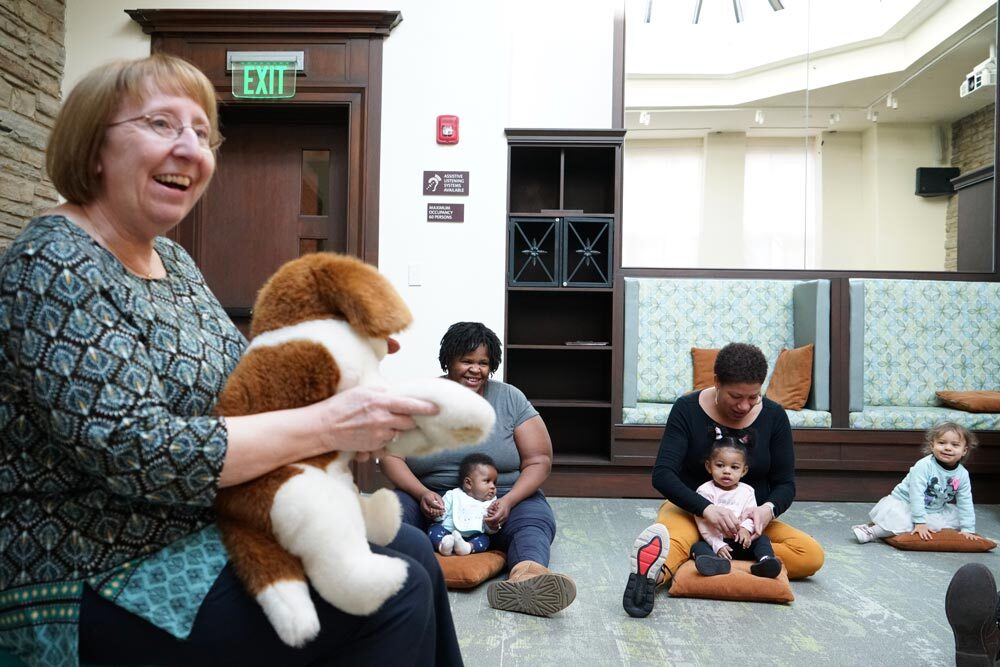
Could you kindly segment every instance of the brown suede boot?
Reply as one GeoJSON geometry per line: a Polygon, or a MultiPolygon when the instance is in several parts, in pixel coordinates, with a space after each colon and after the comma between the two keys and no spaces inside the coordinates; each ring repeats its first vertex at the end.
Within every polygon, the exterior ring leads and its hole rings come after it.
{"type": "Polygon", "coordinates": [[[552,572],[537,562],[523,561],[512,566],[507,580],[491,583],[487,589],[487,596],[490,606],[495,609],[548,617],[570,605],[576,597],[576,585],[570,577],[552,572]]]}

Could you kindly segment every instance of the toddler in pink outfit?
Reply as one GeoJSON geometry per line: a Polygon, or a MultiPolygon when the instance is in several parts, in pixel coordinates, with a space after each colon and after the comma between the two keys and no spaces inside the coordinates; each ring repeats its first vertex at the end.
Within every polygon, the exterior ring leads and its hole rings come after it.
{"type": "Polygon", "coordinates": [[[748,442],[729,436],[722,436],[720,431],[709,453],[704,465],[713,478],[699,487],[696,492],[707,499],[714,505],[729,510],[741,523],[735,536],[727,536],[700,517],[695,518],[702,540],[692,546],[691,553],[698,571],[705,577],[730,573],[732,558],[755,561],[750,570],[753,575],[771,578],[778,577],[783,565],[774,555],[770,539],[764,534],[754,538],[753,510],[757,505],[753,488],[739,480],[748,472],[747,459],[748,442]]]}

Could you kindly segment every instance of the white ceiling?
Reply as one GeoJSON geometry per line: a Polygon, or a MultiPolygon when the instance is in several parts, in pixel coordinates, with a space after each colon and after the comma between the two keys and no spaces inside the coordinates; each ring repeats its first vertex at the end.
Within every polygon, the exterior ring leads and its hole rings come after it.
{"type": "MultiPolygon", "coordinates": [[[[827,86],[753,100],[725,107],[677,108],[645,108],[650,114],[649,126],[639,124],[640,109],[626,109],[625,124],[630,139],[674,138],[700,136],[712,132],[746,132],[751,135],[776,136],[800,136],[804,133],[815,134],[823,130],[860,131],[872,125],[867,116],[869,107],[878,112],[878,123],[932,123],[949,124],[993,102],[996,88],[989,85],[962,99],[959,94],[959,86],[970,70],[989,57],[989,49],[996,39],[996,7],[972,19],[956,33],[946,36],[904,70],[827,86]],[[886,107],[886,95],[894,90],[899,106],[894,109],[886,107]],[[763,110],[764,124],[755,123],[756,110],[763,110]],[[830,114],[839,114],[839,122],[831,123],[830,114]]],[[[722,86],[731,85],[726,79],[719,79],[714,85],[722,86]]],[[[800,67],[811,67],[808,58],[800,67]]]]}

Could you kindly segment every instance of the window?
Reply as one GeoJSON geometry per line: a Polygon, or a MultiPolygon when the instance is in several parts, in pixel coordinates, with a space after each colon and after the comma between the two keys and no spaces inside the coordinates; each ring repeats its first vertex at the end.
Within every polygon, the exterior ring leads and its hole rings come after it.
{"type": "Polygon", "coordinates": [[[644,141],[641,147],[625,142],[624,161],[623,219],[622,265],[632,267],[667,267],[690,266],[697,258],[702,226],[703,170],[703,141],[699,139],[678,139],[678,140],[644,141]]]}
{"type": "Polygon", "coordinates": [[[798,138],[773,138],[769,139],[748,139],[745,160],[743,221],[742,232],[746,268],[790,269],[815,268],[816,181],[815,140],[798,138]]]}

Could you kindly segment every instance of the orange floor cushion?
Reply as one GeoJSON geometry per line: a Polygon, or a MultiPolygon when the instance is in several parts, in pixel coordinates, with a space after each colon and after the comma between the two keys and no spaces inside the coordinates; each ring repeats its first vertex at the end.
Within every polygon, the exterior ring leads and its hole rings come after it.
{"type": "Polygon", "coordinates": [[[439,554],[435,554],[443,572],[446,584],[449,589],[468,589],[473,588],[502,572],[505,566],[505,555],[502,551],[490,550],[484,552],[462,556],[443,556],[439,554]]]}
{"type": "Polygon", "coordinates": [[[959,531],[952,529],[942,529],[941,531],[933,533],[933,540],[922,540],[918,534],[906,533],[887,538],[883,540],[897,549],[919,551],[984,552],[994,549],[997,545],[995,541],[985,538],[977,540],[969,540],[959,531]]]}
{"type": "Polygon", "coordinates": [[[791,603],[794,599],[787,575],[787,571],[783,568],[779,576],[773,579],[752,575],[749,569],[753,562],[737,560],[732,562],[732,571],[728,574],[706,577],[697,572],[693,559],[684,563],[673,578],[669,591],[670,596],[724,600],[781,603],[791,603]]]}

